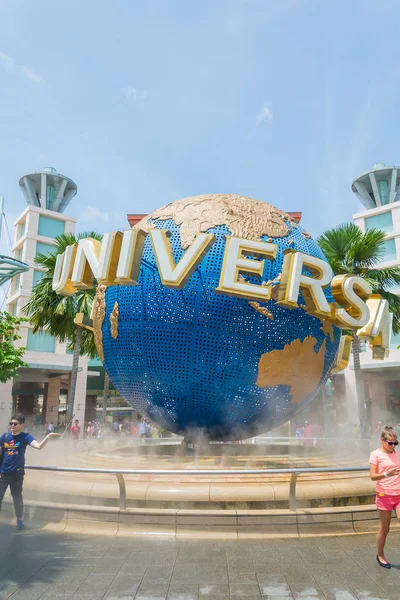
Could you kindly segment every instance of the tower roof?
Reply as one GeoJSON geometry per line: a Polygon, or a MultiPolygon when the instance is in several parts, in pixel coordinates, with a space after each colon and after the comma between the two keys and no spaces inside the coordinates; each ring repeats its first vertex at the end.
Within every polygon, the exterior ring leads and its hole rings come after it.
{"type": "Polygon", "coordinates": [[[352,186],[352,190],[360,200],[366,209],[370,209],[389,204],[400,200],[400,167],[392,166],[387,166],[381,162],[377,162],[371,170],[365,172],[354,180],[352,186]]]}
{"type": "Polygon", "coordinates": [[[52,167],[46,167],[43,171],[37,172],[29,173],[21,177],[19,181],[20,186],[28,204],[29,205],[35,206],[62,213],[77,192],[77,185],[70,179],[59,173],[52,167]]]}

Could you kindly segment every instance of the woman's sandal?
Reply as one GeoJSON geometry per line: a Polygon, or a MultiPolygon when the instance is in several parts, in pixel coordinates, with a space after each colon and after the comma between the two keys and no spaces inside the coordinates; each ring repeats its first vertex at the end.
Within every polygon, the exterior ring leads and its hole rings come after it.
{"type": "Polygon", "coordinates": [[[376,557],[378,562],[380,566],[384,568],[389,569],[391,568],[391,565],[389,563],[385,563],[380,560],[378,554],[376,557]]]}

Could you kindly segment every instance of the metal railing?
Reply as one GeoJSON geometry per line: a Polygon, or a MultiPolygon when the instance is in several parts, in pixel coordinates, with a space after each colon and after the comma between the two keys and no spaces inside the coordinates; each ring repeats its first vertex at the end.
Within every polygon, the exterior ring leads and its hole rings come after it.
{"type": "Polygon", "coordinates": [[[207,476],[234,475],[263,475],[290,474],[289,497],[289,508],[292,512],[296,510],[296,486],[298,477],[303,474],[332,473],[343,473],[369,471],[369,466],[343,467],[306,468],[260,469],[217,469],[213,470],[191,469],[181,469],[177,470],[165,469],[112,469],[90,468],[64,467],[26,465],[26,469],[43,471],[64,472],[91,473],[115,475],[119,485],[119,506],[121,510],[126,510],[127,501],[126,494],[126,487],[124,475],[151,475],[186,476],[191,475],[196,476],[203,475],[207,476]]]}

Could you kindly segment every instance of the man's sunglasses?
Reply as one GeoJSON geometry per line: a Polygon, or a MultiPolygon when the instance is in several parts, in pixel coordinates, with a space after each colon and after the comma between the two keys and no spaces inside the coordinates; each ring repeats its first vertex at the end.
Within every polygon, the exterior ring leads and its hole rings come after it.
{"type": "Polygon", "coordinates": [[[14,421],[10,422],[10,426],[17,426],[21,424],[18,422],[12,422],[14,421]]]}
{"type": "Polygon", "coordinates": [[[398,441],[394,442],[390,442],[386,440],[383,440],[390,446],[396,446],[400,443],[398,441]]]}

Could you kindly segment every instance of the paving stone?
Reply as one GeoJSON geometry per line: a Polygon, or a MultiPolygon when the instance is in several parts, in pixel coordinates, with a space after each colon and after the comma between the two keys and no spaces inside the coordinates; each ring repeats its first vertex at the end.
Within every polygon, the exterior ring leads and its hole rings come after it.
{"type": "Polygon", "coordinates": [[[46,595],[61,596],[61,595],[68,596],[72,596],[77,590],[81,584],[81,582],[75,583],[71,581],[66,583],[62,582],[58,582],[51,585],[46,591],[46,595]]]}
{"type": "Polygon", "coordinates": [[[131,595],[135,595],[138,589],[141,582],[141,577],[129,575],[128,573],[124,574],[118,574],[113,581],[110,586],[107,592],[109,594],[131,595]]]}
{"type": "Polygon", "coordinates": [[[315,585],[295,584],[289,584],[290,588],[293,595],[295,599],[303,600],[305,598],[315,597],[318,598],[318,596],[323,596],[322,590],[315,585]]]}
{"type": "Polygon", "coordinates": [[[138,565],[132,564],[125,562],[121,567],[121,568],[118,573],[119,574],[127,573],[128,574],[133,576],[133,575],[141,578],[143,577],[146,571],[147,567],[145,564],[138,565]]]}
{"type": "Polygon", "coordinates": [[[304,564],[296,566],[288,565],[282,567],[282,574],[286,581],[290,584],[301,584],[310,586],[315,585],[315,581],[311,574],[309,569],[304,564]]]}
{"type": "Polygon", "coordinates": [[[172,582],[175,584],[181,582],[182,584],[186,583],[203,585],[205,586],[211,584],[228,584],[228,573],[226,568],[216,567],[205,565],[198,565],[193,569],[189,569],[184,565],[176,565],[172,575],[172,582]]]}
{"type": "Polygon", "coordinates": [[[116,595],[107,593],[103,598],[102,600],[134,600],[134,595],[116,595]]]}
{"type": "Polygon", "coordinates": [[[236,584],[230,585],[230,592],[231,598],[237,598],[235,599],[243,598],[247,599],[248,598],[261,598],[261,593],[258,584],[250,583],[244,583],[240,584],[236,584]]]}
{"type": "Polygon", "coordinates": [[[98,573],[89,575],[85,581],[80,586],[77,591],[80,595],[90,595],[105,594],[110,586],[112,582],[115,577],[115,574],[105,574],[98,573]]]}
{"type": "Polygon", "coordinates": [[[350,588],[348,588],[345,586],[320,586],[325,596],[326,600],[358,600],[357,597],[350,588]]]}
{"type": "Polygon", "coordinates": [[[12,594],[18,590],[18,586],[2,585],[0,582],[0,600],[7,600],[12,594]]]}
{"type": "Polygon", "coordinates": [[[141,584],[137,592],[137,597],[144,597],[165,598],[167,595],[169,587],[169,583],[163,584],[152,584],[146,583],[148,584],[141,584]]]}
{"type": "Polygon", "coordinates": [[[25,584],[20,587],[11,597],[15,600],[39,600],[43,595],[49,587],[49,584],[25,584]]]}
{"type": "Polygon", "coordinates": [[[248,584],[258,584],[256,572],[249,572],[245,571],[243,572],[229,571],[229,582],[231,586],[235,584],[241,584],[239,583],[248,584]]]}
{"type": "Polygon", "coordinates": [[[268,596],[286,596],[290,597],[292,595],[289,587],[287,583],[282,583],[271,580],[270,582],[260,582],[260,587],[263,597],[268,596]]]}
{"type": "Polygon", "coordinates": [[[73,600],[102,600],[104,599],[104,595],[103,594],[99,595],[89,595],[91,596],[85,595],[75,594],[72,596],[73,600]]]}
{"type": "Polygon", "coordinates": [[[148,551],[133,550],[126,559],[126,563],[137,565],[147,565],[151,564],[154,559],[154,552],[148,551]]]}
{"type": "Polygon", "coordinates": [[[201,584],[199,587],[199,596],[200,600],[207,600],[214,599],[218,598],[222,600],[229,597],[229,585],[223,585],[219,584],[205,585],[201,584]]]}
{"type": "Polygon", "coordinates": [[[145,574],[142,581],[142,584],[153,585],[151,584],[160,585],[169,584],[172,575],[173,567],[171,566],[162,566],[149,566],[146,570],[145,574]]]}
{"type": "Polygon", "coordinates": [[[391,532],[388,557],[394,567],[389,571],[381,569],[375,559],[375,536],[324,538],[308,538],[296,540],[243,540],[214,542],[201,540],[119,539],[113,538],[90,540],[69,534],[55,535],[37,531],[21,536],[0,532],[0,600],[55,600],[59,599],[92,600],[229,600],[260,600],[262,594],[263,600],[370,600],[375,599],[400,600],[400,532],[391,532]]]}
{"type": "Polygon", "coordinates": [[[93,570],[93,573],[117,573],[123,565],[124,560],[119,558],[110,558],[104,557],[98,561],[93,570]]]}
{"type": "Polygon", "coordinates": [[[283,596],[279,595],[280,596],[272,595],[274,596],[269,595],[267,596],[262,596],[263,600],[293,600],[293,596],[291,595],[287,596],[283,596]]]}
{"type": "Polygon", "coordinates": [[[176,586],[170,587],[168,593],[167,600],[198,600],[199,594],[198,586],[194,585],[190,586],[176,586]]]}
{"type": "Polygon", "coordinates": [[[135,600],[166,600],[166,595],[146,595],[138,594],[135,596],[135,600]]]}

